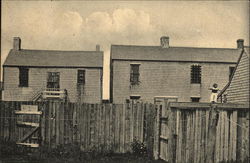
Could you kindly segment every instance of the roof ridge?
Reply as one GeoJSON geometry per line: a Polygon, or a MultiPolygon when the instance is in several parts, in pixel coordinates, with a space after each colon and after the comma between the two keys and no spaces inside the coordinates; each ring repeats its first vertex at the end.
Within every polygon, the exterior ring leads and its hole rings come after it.
{"type": "MultiPolygon", "coordinates": [[[[42,51],[57,52],[104,52],[102,51],[94,51],[96,50],[89,51],[87,50],[88,51],[84,50],[86,51],[81,50],[83,51],[78,50],[80,51],[68,50],[49,50],[35,49],[21,49],[18,51],[22,52],[20,51],[42,51]]],[[[11,50],[13,50],[12,48],[11,50]]]]}
{"type": "MultiPolygon", "coordinates": [[[[202,49],[214,49],[229,50],[238,50],[240,49],[234,48],[226,48],[212,47],[187,47],[175,46],[171,46],[168,48],[187,48],[202,49]]],[[[113,46],[123,46],[130,47],[128,46],[133,47],[162,47],[160,46],[155,46],[151,45],[153,46],[149,45],[151,46],[143,45],[121,45],[111,44],[111,48],[113,46]]]]}

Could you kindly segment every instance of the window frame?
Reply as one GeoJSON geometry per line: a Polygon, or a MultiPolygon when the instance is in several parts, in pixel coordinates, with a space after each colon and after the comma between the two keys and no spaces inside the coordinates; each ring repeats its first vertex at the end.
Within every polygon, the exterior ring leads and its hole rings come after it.
{"type": "Polygon", "coordinates": [[[140,64],[136,63],[131,63],[130,66],[130,84],[133,85],[139,85],[140,81],[140,64]],[[136,69],[133,69],[133,67],[137,67],[137,71],[136,73],[135,71],[136,69]]]}
{"type": "Polygon", "coordinates": [[[201,65],[191,65],[191,74],[190,72],[191,81],[190,79],[191,84],[201,84],[201,80],[202,70],[201,65]]]}
{"type": "Polygon", "coordinates": [[[29,68],[25,67],[19,67],[19,87],[29,87],[29,68]]]}
{"type": "Polygon", "coordinates": [[[60,72],[47,72],[47,83],[46,88],[51,89],[60,89],[60,72]],[[50,74],[55,74],[53,75],[52,76],[51,80],[52,78],[53,80],[53,76],[55,77],[57,73],[58,75],[58,80],[59,81],[55,82],[52,80],[50,81],[50,74]],[[49,83],[56,83],[58,82],[58,88],[53,87],[55,88],[52,88],[48,87],[49,83]]]}
{"type": "Polygon", "coordinates": [[[85,85],[86,81],[86,70],[79,69],[77,72],[77,85],[85,85]],[[84,78],[80,80],[80,72],[83,72],[83,77],[81,78],[84,78]]]}
{"type": "Polygon", "coordinates": [[[198,97],[191,97],[190,100],[191,98],[191,102],[195,102],[196,103],[200,102],[200,99],[202,98],[198,97]],[[198,99],[198,101],[193,101],[194,99],[198,99]]]}
{"type": "Polygon", "coordinates": [[[230,66],[229,69],[229,81],[232,77],[236,67],[234,66],[230,66]]]}

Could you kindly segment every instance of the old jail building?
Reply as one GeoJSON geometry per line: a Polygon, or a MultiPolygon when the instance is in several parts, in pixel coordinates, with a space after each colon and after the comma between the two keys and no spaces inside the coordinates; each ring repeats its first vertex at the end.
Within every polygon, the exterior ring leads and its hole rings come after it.
{"type": "Polygon", "coordinates": [[[97,103],[102,101],[102,87],[103,65],[103,53],[100,49],[99,45],[96,46],[96,51],[65,51],[43,50],[31,50],[21,49],[21,38],[15,37],[13,47],[10,51],[3,65],[3,73],[4,91],[3,99],[6,101],[33,101],[48,97],[66,97],[71,102],[76,102],[97,103]]]}
{"type": "Polygon", "coordinates": [[[241,50],[240,48],[243,44],[242,40],[237,40],[237,48],[233,49],[227,48],[207,48],[185,47],[173,47],[169,45],[169,37],[163,36],[160,40],[160,46],[147,46],[125,45],[111,45],[110,78],[110,100],[114,103],[123,103],[126,99],[139,100],[149,102],[154,102],[155,97],[177,97],[179,102],[209,102],[210,91],[208,89],[214,83],[218,83],[220,90],[227,84],[234,69],[241,50]]]}

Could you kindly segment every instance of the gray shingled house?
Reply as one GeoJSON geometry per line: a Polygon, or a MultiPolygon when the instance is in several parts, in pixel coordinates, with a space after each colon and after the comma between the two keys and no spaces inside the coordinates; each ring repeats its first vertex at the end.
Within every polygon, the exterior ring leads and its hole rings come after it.
{"type": "Polygon", "coordinates": [[[235,69],[228,83],[219,94],[219,99],[220,97],[221,102],[232,103],[242,103],[249,104],[249,90],[249,81],[250,79],[249,74],[250,76],[249,67],[249,47],[242,47],[242,51],[241,52],[235,69]]]}
{"type": "MultiPolygon", "coordinates": [[[[154,102],[158,98],[176,98],[181,102],[209,102],[210,91],[208,89],[214,83],[218,83],[220,90],[227,84],[234,69],[241,50],[240,48],[207,48],[185,47],[175,47],[169,46],[169,37],[163,36],[160,40],[160,46],[147,46],[125,45],[111,45],[110,78],[110,101],[116,103],[123,103],[126,99],[139,100],[150,102],[154,102]]],[[[238,47],[240,47],[242,42],[238,41],[238,47]]]]}
{"type": "Polygon", "coordinates": [[[72,102],[79,102],[94,103],[101,102],[102,98],[102,86],[103,64],[103,53],[97,44],[96,51],[65,51],[43,50],[31,50],[21,49],[21,39],[15,36],[14,41],[14,47],[10,51],[3,65],[4,100],[8,101],[12,100],[17,101],[34,101],[40,98],[62,98],[67,97],[68,100],[72,102]]]}

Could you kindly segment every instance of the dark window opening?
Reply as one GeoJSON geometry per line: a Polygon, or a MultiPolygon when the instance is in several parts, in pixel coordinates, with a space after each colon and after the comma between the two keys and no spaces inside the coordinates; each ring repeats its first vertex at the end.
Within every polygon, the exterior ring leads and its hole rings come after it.
{"type": "Polygon", "coordinates": [[[131,64],[130,67],[131,65],[130,74],[130,81],[131,85],[138,85],[139,83],[139,75],[140,77],[139,70],[139,66],[141,65],[137,64],[131,64]]]}
{"type": "Polygon", "coordinates": [[[48,72],[47,84],[47,88],[54,88],[59,89],[60,87],[60,73],[58,72],[48,72]]]}
{"type": "Polygon", "coordinates": [[[235,67],[229,67],[229,80],[230,80],[233,74],[235,67]]]}
{"type": "Polygon", "coordinates": [[[139,100],[140,98],[140,96],[130,96],[130,99],[133,100],[139,100]]]}
{"type": "Polygon", "coordinates": [[[131,97],[130,95],[130,100],[132,103],[133,104],[139,103],[140,101],[141,96],[137,95],[132,95],[131,97]]]}
{"type": "Polygon", "coordinates": [[[201,66],[199,65],[192,65],[191,70],[191,83],[201,83],[201,66]]]}
{"type": "Polygon", "coordinates": [[[19,70],[19,87],[28,87],[28,75],[29,69],[24,67],[20,67],[19,70]]]}
{"type": "Polygon", "coordinates": [[[200,100],[200,98],[198,97],[191,97],[191,102],[199,102],[200,100]]]}
{"type": "Polygon", "coordinates": [[[77,80],[77,84],[82,85],[86,84],[85,83],[85,70],[78,70],[77,80]]]}

